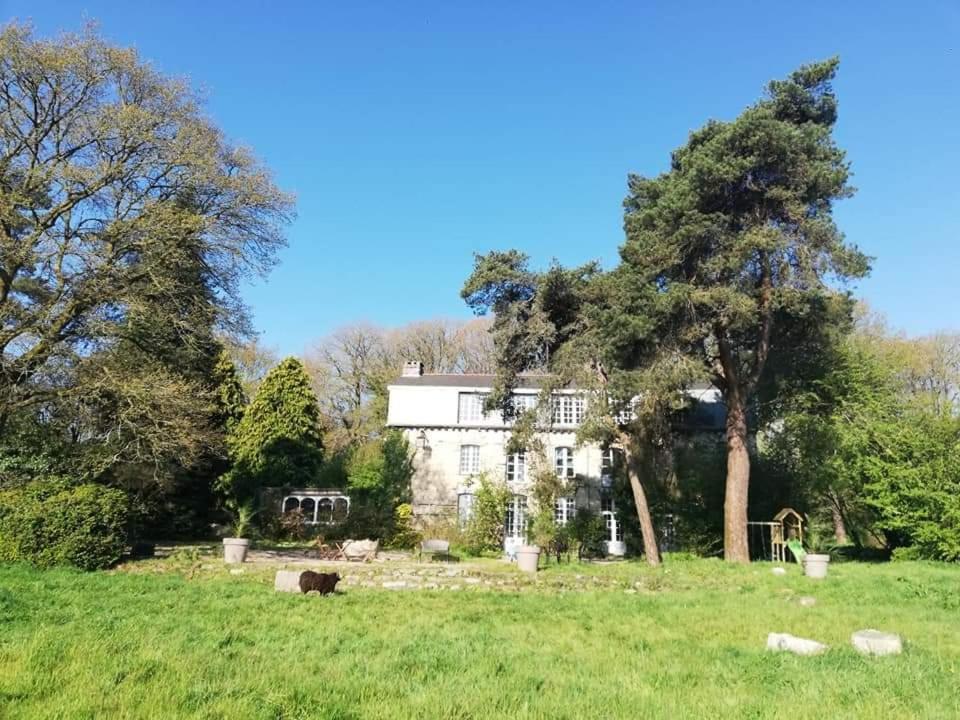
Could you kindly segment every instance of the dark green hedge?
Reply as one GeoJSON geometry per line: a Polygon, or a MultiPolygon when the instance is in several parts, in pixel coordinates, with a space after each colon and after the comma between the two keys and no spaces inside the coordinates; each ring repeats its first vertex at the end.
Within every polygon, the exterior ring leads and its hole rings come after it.
{"type": "Polygon", "coordinates": [[[119,490],[95,484],[72,485],[62,481],[43,481],[0,492],[0,562],[24,562],[40,567],[70,565],[89,570],[107,567],[119,560],[125,548],[128,507],[127,495],[119,490]]]}

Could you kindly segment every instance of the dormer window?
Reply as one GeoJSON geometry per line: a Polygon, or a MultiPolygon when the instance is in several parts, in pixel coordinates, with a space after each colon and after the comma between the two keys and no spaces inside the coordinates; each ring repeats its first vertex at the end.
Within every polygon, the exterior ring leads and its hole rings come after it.
{"type": "Polygon", "coordinates": [[[554,424],[559,425],[577,425],[582,422],[584,413],[584,400],[582,396],[578,395],[560,395],[552,399],[553,411],[552,419],[554,424]]]}
{"type": "Polygon", "coordinates": [[[485,418],[486,414],[483,407],[487,395],[479,393],[459,393],[458,418],[458,423],[463,424],[477,424],[482,422],[485,418]]]}

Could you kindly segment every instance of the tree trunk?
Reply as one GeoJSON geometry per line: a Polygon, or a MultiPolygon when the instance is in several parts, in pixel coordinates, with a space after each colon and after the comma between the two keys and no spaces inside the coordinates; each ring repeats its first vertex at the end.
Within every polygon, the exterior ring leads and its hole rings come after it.
{"type": "Polygon", "coordinates": [[[747,515],[750,465],[746,408],[746,404],[738,389],[732,389],[725,399],[727,406],[726,428],[727,470],[724,512],[724,559],[729,562],[750,563],[747,529],[747,515]]]}
{"type": "Polygon", "coordinates": [[[849,543],[849,537],[847,532],[846,525],[841,509],[840,500],[834,493],[830,493],[830,502],[831,512],[834,530],[834,536],[837,543],[842,545],[849,543]]]}
{"type": "Polygon", "coordinates": [[[638,515],[644,547],[645,557],[650,566],[660,566],[661,560],[656,535],[644,489],[634,463],[633,454],[625,442],[624,444],[625,462],[629,480],[633,494],[638,515]]]}

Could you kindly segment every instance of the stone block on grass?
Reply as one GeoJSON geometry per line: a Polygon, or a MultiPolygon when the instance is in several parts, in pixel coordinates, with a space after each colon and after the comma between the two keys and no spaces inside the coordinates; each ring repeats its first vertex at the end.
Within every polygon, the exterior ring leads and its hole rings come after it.
{"type": "Polygon", "coordinates": [[[275,591],[281,592],[301,593],[299,582],[301,571],[279,570],[276,573],[274,587],[275,591]]]}
{"type": "Polygon", "coordinates": [[[766,646],[768,650],[779,652],[789,652],[800,655],[815,655],[824,652],[828,646],[815,640],[802,638],[785,633],[769,633],[766,646]]]}
{"type": "Polygon", "coordinates": [[[882,656],[887,655],[896,655],[902,653],[902,642],[899,635],[880,631],[873,629],[865,629],[852,633],[851,642],[854,648],[862,654],[882,656]]]}

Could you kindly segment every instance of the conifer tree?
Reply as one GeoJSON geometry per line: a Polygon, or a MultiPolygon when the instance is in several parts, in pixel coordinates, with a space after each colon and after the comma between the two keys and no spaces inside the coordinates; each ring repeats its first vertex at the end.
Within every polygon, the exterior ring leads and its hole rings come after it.
{"type": "Polygon", "coordinates": [[[287,358],[267,374],[230,438],[230,448],[233,467],[223,478],[222,489],[229,498],[239,504],[256,502],[258,491],[263,487],[308,485],[315,480],[320,470],[323,456],[318,404],[303,365],[295,358],[287,358]]]}

